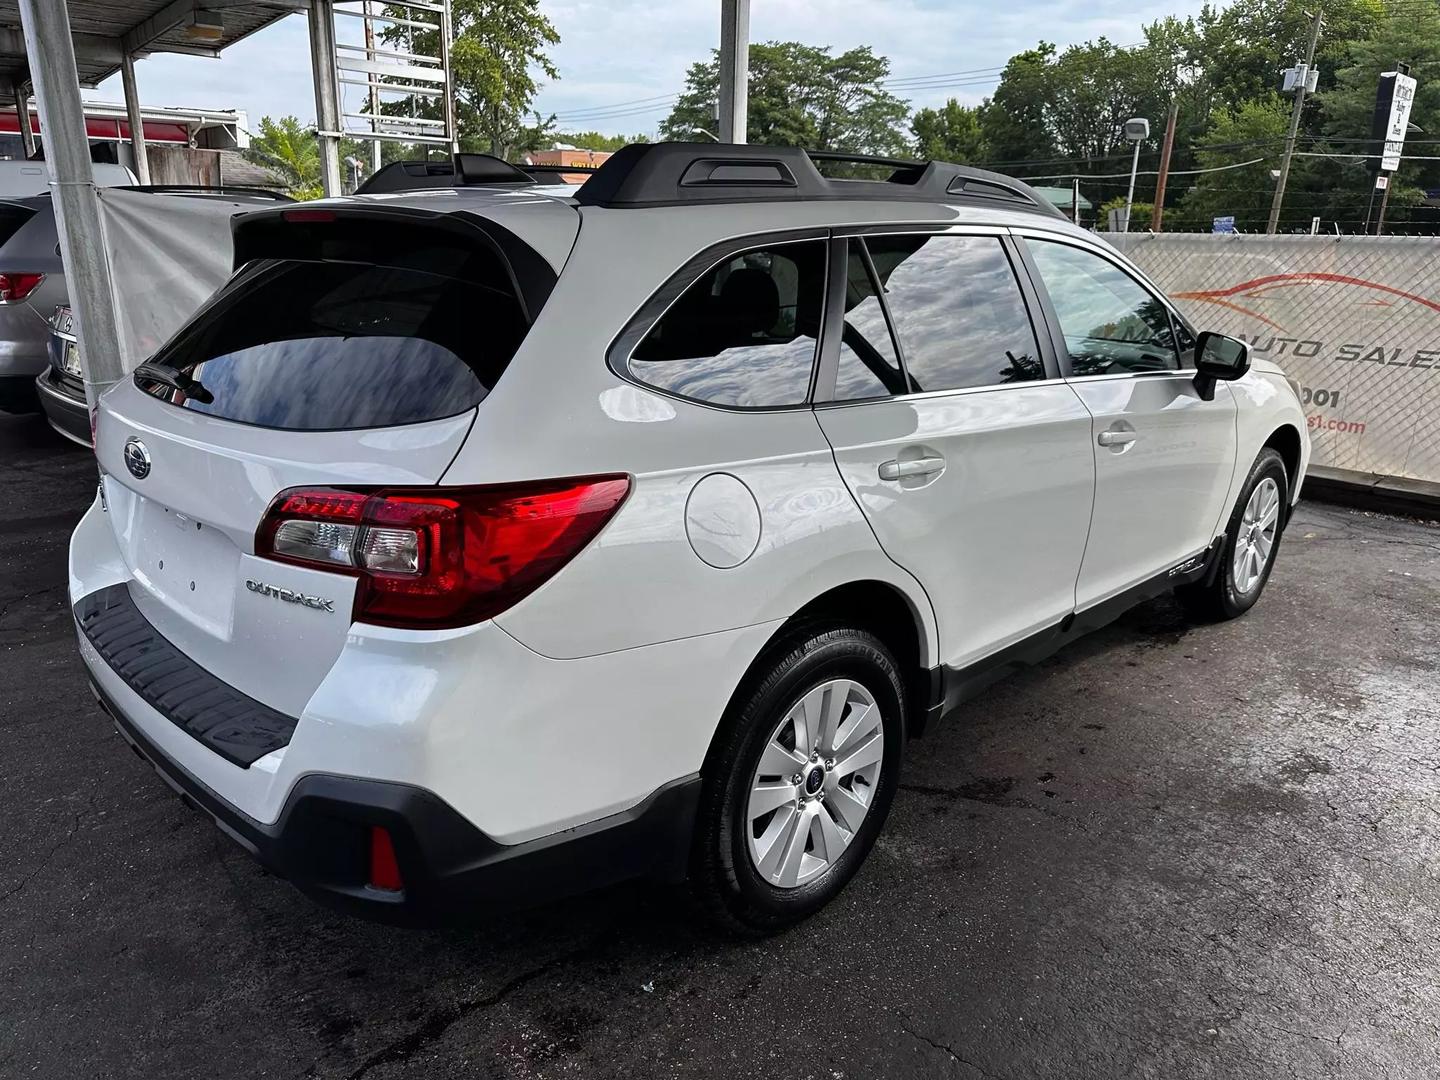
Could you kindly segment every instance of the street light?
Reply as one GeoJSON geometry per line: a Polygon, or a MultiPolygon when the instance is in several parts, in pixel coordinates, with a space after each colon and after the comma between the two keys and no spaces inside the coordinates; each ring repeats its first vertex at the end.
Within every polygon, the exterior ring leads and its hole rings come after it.
{"type": "Polygon", "coordinates": [[[1146,118],[1132,118],[1125,122],[1123,131],[1126,139],[1134,142],[1135,146],[1133,157],[1122,232],[1128,233],[1128,229],[1133,203],[1134,192],[1141,144],[1149,136],[1149,124],[1146,118]]]}

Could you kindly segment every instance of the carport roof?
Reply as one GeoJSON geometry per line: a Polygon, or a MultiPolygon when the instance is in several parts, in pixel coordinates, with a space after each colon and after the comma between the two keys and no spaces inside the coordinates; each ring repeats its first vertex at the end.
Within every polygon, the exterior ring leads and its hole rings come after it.
{"type": "MultiPolygon", "coordinates": [[[[293,12],[308,8],[308,0],[64,0],[68,9],[81,86],[94,86],[120,69],[122,55],[167,52],[213,57],[235,42],[293,12]],[[193,28],[198,12],[208,31],[200,35],[193,28]]],[[[0,85],[28,82],[30,77],[17,0],[0,0],[0,85]]]]}

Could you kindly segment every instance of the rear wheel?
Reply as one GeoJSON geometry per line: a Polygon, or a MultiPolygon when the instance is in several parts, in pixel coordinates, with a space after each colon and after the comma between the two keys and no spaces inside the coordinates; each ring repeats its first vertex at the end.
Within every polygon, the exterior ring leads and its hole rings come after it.
{"type": "Polygon", "coordinates": [[[1270,574],[1283,532],[1288,501],[1288,479],[1283,460],[1276,450],[1266,447],[1258,456],[1242,489],[1225,535],[1220,565],[1211,582],[1181,587],[1176,594],[1195,617],[1212,620],[1231,619],[1247,611],[1257,602],[1270,574]]]}
{"type": "Polygon", "coordinates": [[[886,817],[897,784],[905,724],[901,678],[893,657],[877,638],[858,629],[838,628],[806,633],[776,650],[737,700],[708,758],[692,862],[691,884],[706,914],[728,929],[756,935],[780,930],[814,913],[840,891],[861,865],[886,817]]]}

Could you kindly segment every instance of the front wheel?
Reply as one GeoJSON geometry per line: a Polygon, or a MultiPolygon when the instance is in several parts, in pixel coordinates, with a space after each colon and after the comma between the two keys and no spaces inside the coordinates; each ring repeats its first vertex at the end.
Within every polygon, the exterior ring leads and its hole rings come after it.
{"type": "Polygon", "coordinates": [[[812,914],[836,895],[859,868],[883,824],[897,785],[905,727],[904,698],[898,667],[883,643],[867,632],[849,627],[805,633],[776,650],[736,700],[708,757],[692,861],[691,885],[706,914],[727,929],[756,935],[778,931],[812,914]]]}
{"type": "Polygon", "coordinates": [[[1272,570],[1285,523],[1289,484],[1283,460],[1275,450],[1267,447],[1258,456],[1243,487],[1225,534],[1220,565],[1212,581],[1181,587],[1176,594],[1195,617],[1211,620],[1233,619],[1249,610],[1258,600],[1272,570]]]}

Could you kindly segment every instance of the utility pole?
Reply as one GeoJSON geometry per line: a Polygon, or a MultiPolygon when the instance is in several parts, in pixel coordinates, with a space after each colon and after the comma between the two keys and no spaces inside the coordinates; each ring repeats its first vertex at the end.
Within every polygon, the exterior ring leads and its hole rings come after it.
{"type": "MultiPolygon", "coordinates": [[[[369,71],[366,78],[369,82],[368,97],[372,133],[379,135],[381,128],[381,105],[378,87],[379,76],[369,71]]],[[[367,60],[373,63],[376,59],[374,26],[372,20],[373,12],[371,0],[364,0],[363,11],[364,40],[367,60]]],[[[382,160],[381,140],[376,138],[371,140],[371,174],[380,171],[382,160]]]]}
{"type": "Polygon", "coordinates": [[[1078,176],[1072,179],[1072,221],[1077,227],[1080,223],[1080,190],[1078,176]]]}
{"type": "Polygon", "coordinates": [[[1267,226],[1267,235],[1272,235],[1276,232],[1303,109],[1307,96],[1310,72],[1313,67],[1314,57],[1322,24],[1322,15],[1318,10],[1313,16],[1304,69],[1296,87],[1296,96],[1271,209],[1267,226]]]}
{"type": "Polygon", "coordinates": [[[1151,232],[1158,233],[1163,231],[1164,201],[1178,114],[1178,100],[1172,99],[1169,111],[1159,166],[1151,228],[1151,232]]]}

